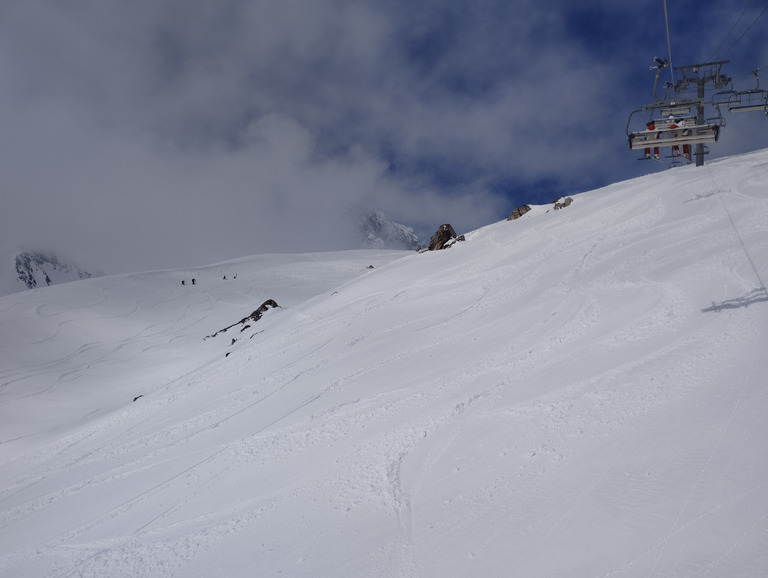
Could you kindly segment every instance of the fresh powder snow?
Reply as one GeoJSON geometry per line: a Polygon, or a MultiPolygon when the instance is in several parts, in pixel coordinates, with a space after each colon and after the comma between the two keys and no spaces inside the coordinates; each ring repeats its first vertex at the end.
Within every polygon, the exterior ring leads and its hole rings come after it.
{"type": "Polygon", "coordinates": [[[768,576],[768,291],[768,150],[696,167],[683,167],[576,195],[566,209],[537,206],[517,220],[489,224],[443,252],[357,251],[300,255],[263,255],[192,269],[101,277],[0,297],[0,576],[237,577],[269,576],[356,577],[512,576],[517,577],[768,576]],[[269,298],[278,303],[255,321],[215,334],[246,317],[269,298]]]}

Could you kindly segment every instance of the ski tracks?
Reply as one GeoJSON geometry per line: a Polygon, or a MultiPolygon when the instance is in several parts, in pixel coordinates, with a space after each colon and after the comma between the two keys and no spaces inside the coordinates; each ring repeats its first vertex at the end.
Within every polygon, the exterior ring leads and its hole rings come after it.
{"type": "MultiPolygon", "coordinates": [[[[711,485],[713,476],[719,477],[723,472],[712,471],[714,456],[720,452],[726,437],[734,427],[747,428],[751,425],[750,421],[735,424],[735,417],[742,404],[747,392],[755,387],[754,371],[759,345],[755,345],[751,356],[750,365],[743,379],[738,393],[724,422],[720,427],[720,431],[699,472],[681,506],[669,532],[653,549],[656,553],[653,564],[648,572],[648,576],[654,576],[657,568],[666,552],[670,542],[677,535],[698,524],[705,518],[747,497],[768,487],[768,483],[760,483],[751,487],[747,490],[717,504],[683,523],[684,514],[688,513],[694,498],[703,499],[699,495],[704,491],[699,488],[706,479],[711,485]]],[[[709,564],[706,574],[716,568],[738,544],[738,539],[722,554],[718,560],[709,564]]],[[[768,511],[752,524],[750,529],[745,530],[741,537],[747,534],[768,516],[768,511]]],[[[722,467],[718,461],[717,469],[722,467]]]]}

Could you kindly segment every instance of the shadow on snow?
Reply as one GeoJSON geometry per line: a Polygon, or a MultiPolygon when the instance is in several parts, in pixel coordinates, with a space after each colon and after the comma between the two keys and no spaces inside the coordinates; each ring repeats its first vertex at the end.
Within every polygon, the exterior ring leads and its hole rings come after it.
{"type": "Polygon", "coordinates": [[[726,300],[718,303],[712,302],[712,306],[702,309],[702,312],[718,312],[724,309],[734,309],[742,307],[746,307],[755,303],[762,302],[768,302],[768,291],[764,286],[751,291],[742,297],[726,300]]]}

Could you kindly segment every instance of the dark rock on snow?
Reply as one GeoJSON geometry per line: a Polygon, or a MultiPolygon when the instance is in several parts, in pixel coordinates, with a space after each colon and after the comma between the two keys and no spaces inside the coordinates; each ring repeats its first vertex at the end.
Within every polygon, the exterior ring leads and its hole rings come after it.
{"type": "Polygon", "coordinates": [[[453,228],[450,224],[443,224],[438,229],[431,237],[428,248],[431,251],[443,249],[451,240],[456,239],[457,236],[453,228]]]}
{"type": "MultiPolygon", "coordinates": [[[[272,299],[268,299],[257,309],[248,316],[235,323],[220,330],[211,335],[206,336],[204,339],[208,339],[216,336],[220,333],[226,332],[229,329],[238,325],[246,326],[249,321],[257,321],[261,318],[263,314],[271,308],[276,308],[280,306],[272,299]]],[[[241,331],[245,329],[244,326],[241,331]]],[[[234,338],[232,344],[234,344],[234,338]]]]}
{"type": "Polygon", "coordinates": [[[530,206],[526,204],[518,207],[514,209],[507,219],[508,221],[515,220],[531,210],[530,206]]]}

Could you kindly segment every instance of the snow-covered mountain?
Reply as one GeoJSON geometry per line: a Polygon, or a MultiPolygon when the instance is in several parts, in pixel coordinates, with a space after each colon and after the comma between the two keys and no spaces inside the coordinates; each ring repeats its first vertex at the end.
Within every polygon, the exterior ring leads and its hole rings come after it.
{"type": "Polygon", "coordinates": [[[390,221],[382,211],[376,209],[372,209],[363,213],[358,217],[359,229],[363,243],[363,247],[375,249],[396,249],[417,250],[423,246],[412,227],[390,221]]]}
{"type": "Polygon", "coordinates": [[[14,246],[3,241],[0,245],[0,296],[21,291],[84,279],[94,276],[73,263],[63,259],[49,251],[42,251],[14,246]]]}
{"type": "Polygon", "coordinates": [[[768,568],[768,386],[768,150],[697,167],[684,167],[577,195],[568,207],[536,206],[519,218],[464,232],[466,240],[443,252],[369,250],[307,255],[261,255],[195,269],[103,277],[0,297],[0,576],[276,576],[569,576],[763,576],[768,568]]]}

